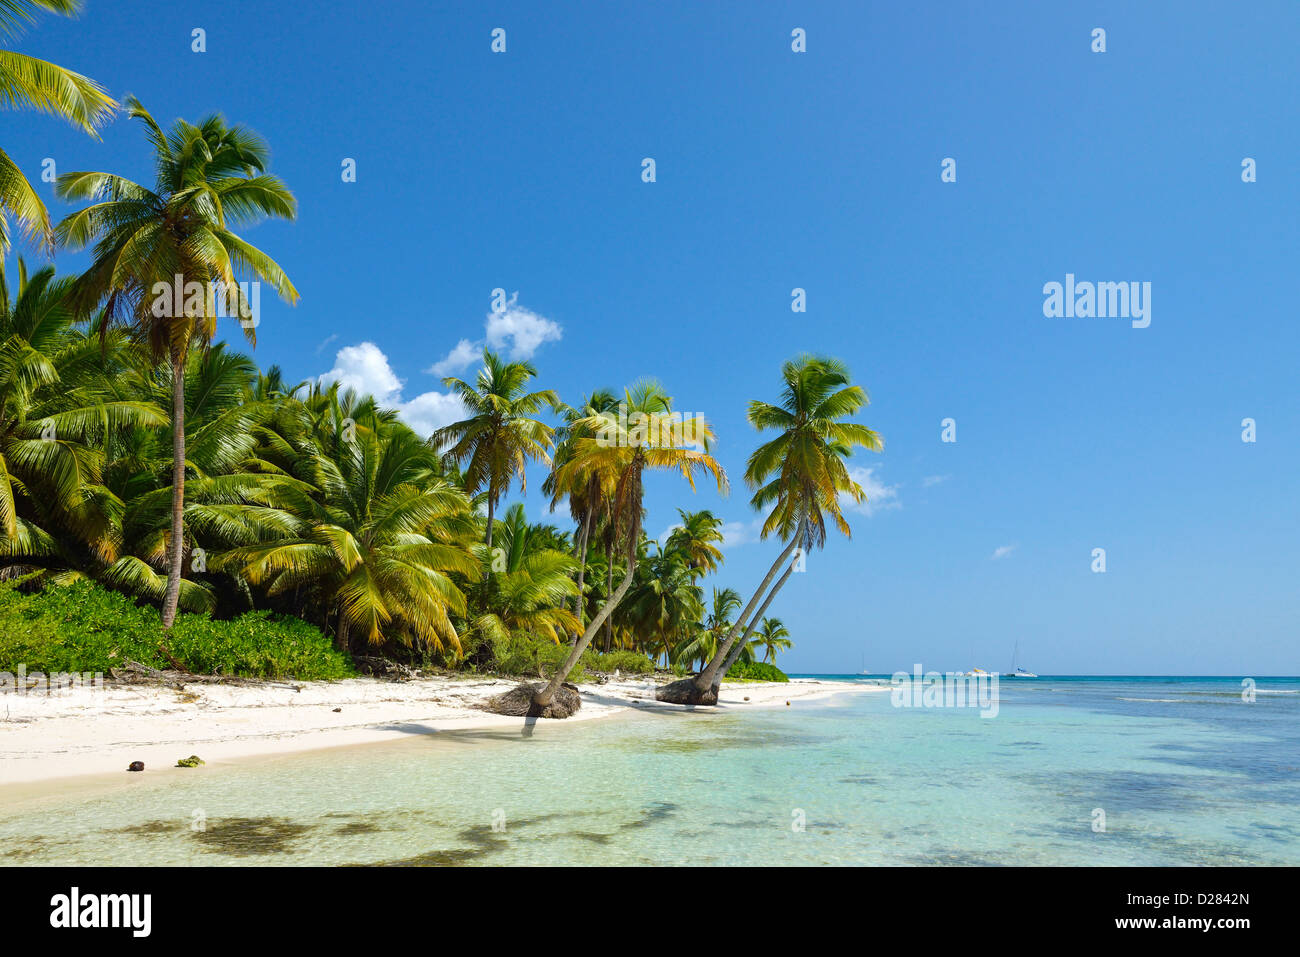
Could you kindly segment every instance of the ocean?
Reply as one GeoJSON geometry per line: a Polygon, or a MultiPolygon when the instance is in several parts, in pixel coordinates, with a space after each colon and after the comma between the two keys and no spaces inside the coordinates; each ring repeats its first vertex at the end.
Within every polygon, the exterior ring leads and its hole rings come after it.
{"type": "MultiPolygon", "coordinates": [[[[0,864],[340,864],[1165,865],[1300,865],[1300,678],[1256,678],[1252,702],[1236,677],[1047,677],[1000,682],[997,717],[984,719],[977,708],[896,708],[889,693],[852,694],[755,711],[639,713],[575,725],[541,721],[529,732],[475,731],[417,735],[392,743],[270,757],[173,776],[129,775],[12,800],[0,790],[0,864]]],[[[879,682],[885,677],[817,676],[850,682],[879,682]]]]}

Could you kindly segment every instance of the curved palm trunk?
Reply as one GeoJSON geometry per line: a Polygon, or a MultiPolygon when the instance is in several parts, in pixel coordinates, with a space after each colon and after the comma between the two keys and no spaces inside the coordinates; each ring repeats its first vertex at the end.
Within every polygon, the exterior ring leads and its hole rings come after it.
{"type": "Polygon", "coordinates": [[[717,681],[711,687],[718,685],[743,652],[758,624],[762,619],[768,607],[794,571],[796,563],[792,562],[787,570],[772,588],[760,609],[753,617],[741,640],[737,642],[719,670],[717,681]]]}
{"type": "Polygon", "coordinates": [[[183,521],[185,472],[184,393],[184,350],[174,349],[172,359],[172,390],[173,462],[171,520],[171,534],[168,551],[168,575],[162,610],[162,625],[165,632],[173,626],[178,608],[184,550],[184,525],[183,521]]]}
{"type": "Polygon", "coordinates": [[[555,673],[545,688],[534,697],[534,703],[540,708],[547,706],[573,669],[593,638],[621,601],[631,586],[636,565],[635,550],[628,556],[627,571],[617,590],[608,599],[577,641],[563,664],[555,673]]]}
{"type": "Polygon", "coordinates": [[[795,535],[770,569],[741,615],[733,625],[709,664],[693,681],[697,691],[704,692],[716,683],[719,671],[726,672],[720,667],[735,646],[742,627],[749,621],[755,608],[759,603],[780,568],[794,551],[796,543],[801,536],[795,535]]]}

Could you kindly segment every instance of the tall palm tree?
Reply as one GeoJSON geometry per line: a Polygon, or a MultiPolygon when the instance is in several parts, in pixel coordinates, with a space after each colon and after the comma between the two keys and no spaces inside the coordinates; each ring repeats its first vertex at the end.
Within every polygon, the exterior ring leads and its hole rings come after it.
{"type": "Polygon", "coordinates": [[[644,424],[671,414],[671,399],[657,382],[645,380],[626,389],[620,413],[604,412],[590,417],[581,424],[589,434],[575,440],[571,458],[557,470],[557,484],[567,486],[578,475],[598,471],[614,478],[614,494],[609,516],[613,536],[625,558],[624,578],[574,643],[567,658],[543,688],[525,685],[495,700],[497,709],[510,713],[564,717],[576,710],[576,701],[552,709],[553,700],[604,621],[615,611],[632,585],[637,564],[643,508],[643,475],[646,470],[677,471],[694,489],[696,475],[712,475],[720,492],[726,493],[728,484],[724,469],[707,451],[714,436],[710,425],[700,420],[695,436],[704,446],[703,450],[687,446],[682,437],[666,429],[656,429],[657,437],[647,441],[644,424]]]}
{"type": "Polygon", "coordinates": [[[790,649],[793,645],[789,632],[780,619],[764,617],[753,642],[754,646],[763,648],[763,662],[775,661],[776,653],[790,649]]]}
{"type": "Polygon", "coordinates": [[[557,481],[558,470],[570,459],[576,439],[590,436],[581,424],[595,415],[616,410],[618,400],[612,391],[601,389],[593,392],[577,408],[566,406],[560,411],[565,423],[556,431],[553,469],[543,484],[543,491],[551,497],[551,510],[555,508],[561,498],[567,497],[571,514],[578,527],[574,549],[578,564],[575,612],[581,618],[584,605],[586,562],[591,537],[598,522],[607,514],[613,491],[608,475],[595,471],[566,471],[570,484],[563,488],[557,481]]]}
{"type": "Polygon", "coordinates": [[[429,437],[429,444],[436,449],[446,448],[445,456],[459,466],[464,465],[465,491],[470,494],[485,490],[487,497],[486,546],[492,548],[495,509],[501,497],[517,479],[522,491],[526,491],[526,464],[531,461],[551,462],[548,452],[553,447],[553,429],[533,417],[545,407],[559,409],[559,398],[553,390],[525,392],[526,385],[538,372],[529,362],[507,362],[486,348],[483,354],[484,364],[473,386],[456,377],[445,377],[444,384],[455,392],[470,412],[470,417],[437,430],[429,437]]]}
{"type": "Polygon", "coordinates": [[[716,702],[719,677],[738,643],[743,651],[758,620],[796,567],[797,557],[769,593],[769,585],[797,547],[806,552],[825,543],[827,514],[847,538],[852,531],[842,512],[841,495],[859,504],[867,499],[864,491],[851,477],[844,463],[857,446],[879,452],[884,446],[879,435],[860,423],[844,421],[869,403],[866,391],[851,383],[847,367],[838,359],[805,355],[782,365],[784,388],[779,405],[752,400],[746,418],[758,431],[777,430],[781,433],[755,450],[748,459],[745,480],[755,491],[750,504],[759,511],[770,508],[760,535],[764,539],[774,533],[787,543],[709,663],[697,676],[664,686],[655,696],[660,700],[681,703],[716,702]]]}
{"type": "MultiPolygon", "coordinates": [[[[0,48],[0,107],[27,107],[64,119],[93,136],[99,126],[110,116],[117,105],[97,83],[83,76],[48,62],[0,48]]],[[[0,257],[6,253],[10,245],[7,214],[12,214],[23,231],[51,247],[53,237],[48,212],[31,185],[11,158],[0,147],[0,257]]],[[[0,0],[0,37],[13,36],[34,21],[38,12],[46,11],[67,16],[75,16],[82,8],[82,0],[0,0]]]]}
{"type": "MultiPolygon", "coordinates": [[[[177,612],[182,574],[185,467],[185,359],[192,345],[207,346],[215,336],[218,311],[225,307],[248,319],[247,298],[238,292],[237,274],[252,275],[270,284],[285,301],[296,303],[299,295],[279,264],[230,229],[272,217],[293,220],[297,202],[281,180],[265,172],[270,154],[264,140],[244,126],[230,126],[218,115],[209,116],[196,126],[178,118],[166,134],[138,100],[128,98],[128,114],[142,123],[155,156],[156,182],[152,191],[116,174],[77,171],[59,176],[56,192],[65,200],[102,200],[66,217],[56,228],[56,240],[74,251],[94,242],[93,262],[77,284],[77,301],[84,310],[104,303],[108,322],[126,325],[158,361],[169,360],[172,373],[173,478],[167,585],[162,606],[163,629],[169,629],[177,612]],[[227,302],[221,303],[212,283],[220,283],[227,302]]],[[[254,322],[240,321],[250,341],[255,341],[254,322]]]]}

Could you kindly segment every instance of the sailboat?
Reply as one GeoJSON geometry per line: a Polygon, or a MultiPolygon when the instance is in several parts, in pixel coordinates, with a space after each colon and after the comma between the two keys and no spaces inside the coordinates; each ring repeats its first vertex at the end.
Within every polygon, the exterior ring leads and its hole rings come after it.
{"type": "Polygon", "coordinates": [[[1038,675],[1021,668],[1018,665],[1018,650],[1019,644],[1017,640],[1013,654],[1013,666],[1011,671],[1004,676],[1010,678],[1037,678],[1038,675]]]}

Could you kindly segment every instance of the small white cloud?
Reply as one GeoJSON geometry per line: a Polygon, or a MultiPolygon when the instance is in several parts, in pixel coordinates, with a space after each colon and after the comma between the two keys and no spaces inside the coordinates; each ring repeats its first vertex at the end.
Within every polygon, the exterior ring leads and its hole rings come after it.
{"type": "Polygon", "coordinates": [[[331,334],[316,347],[315,352],[316,355],[320,355],[328,346],[339,338],[337,334],[331,334]]]}
{"type": "Polygon", "coordinates": [[[481,355],[481,346],[474,343],[467,339],[461,339],[445,358],[433,364],[427,371],[437,376],[448,376],[465,369],[481,355]]]}
{"type": "Polygon", "coordinates": [[[562,330],[559,324],[515,303],[516,294],[511,299],[506,308],[499,312],[490,312],[485,325],[487,346],[495,350],[507,348],[511,359],[530,359],[542,344],[552,341],[559,341],[562,337],[562,330]]]}
{"type": "Polygon", "coordinates": [[[922,477],[922,488],[929,488],[943,483],[949,480],[952,476],[946,475],[935,475],[922,477]]]}
{"type": "Polygon", "coordinates": [[[994,551],[991,557],[992,560],[998,560],[1006,557],[1016,550],[1017,544],[998,546],[994,551]]]}
{"type": "Polygon", "coordinates": [[[322,385],[338,382],[343,389],[351,388],[361,393],[374,395],[380,405],[396,410],[403,421],[419,435],[426,436],[441,427],[466,417],[467,411],[459,397],[447,393],[425,392],[407,401],[402,397],[403,382],[392,369],[385,353],[375,343],[364,342],[338,350],[334,368],[318,377],[322,385]]]}
{"type": "Polygon", "coordinates": [[[901,508],[901,503],[898,499],[898,485],[886,485],[875,475],[876,467],[850,467],[849,472],[850,478],[860,486],[866,494],[866,500],[858,504],[849,496],[841,494],[841,507],[855,511],[870,517],[882,510],[901,508]]]}
{"type": "Polygon", "coordinates": [[[485,346],[497,352],[504,352],[510,360],[529,360],[544,343],[561,340],[563,332],[560,324],[518,304],[516,291],[501,310],[488,311],[484,325],[484,338],[477,341],[463,339],[442,359],[432,365],[427,371],[435,375],[444,376],[453,374],[466,368],[476,360],[485,346]]]}

